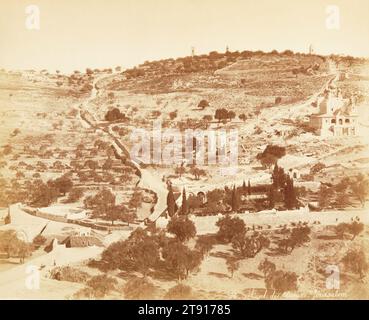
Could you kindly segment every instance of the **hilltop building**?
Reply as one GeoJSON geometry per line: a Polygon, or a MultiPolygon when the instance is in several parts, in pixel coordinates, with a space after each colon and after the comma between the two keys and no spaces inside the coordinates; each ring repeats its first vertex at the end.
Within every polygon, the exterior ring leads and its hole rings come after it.
{"type": "Polygon", "coordinates": [[[317,130],[319,135],[327,137],[330,136],[357,136],[358,116],[355,103],[355,98],[353,97],[349,99],[343,99],[342,94],[340,90],[331,85],[329,89],[325,90],[323,97],[320,97],[317,102],[317,106],[319,109],[319,113],[311,115],[310,120],[310,125],[317,130]]]}

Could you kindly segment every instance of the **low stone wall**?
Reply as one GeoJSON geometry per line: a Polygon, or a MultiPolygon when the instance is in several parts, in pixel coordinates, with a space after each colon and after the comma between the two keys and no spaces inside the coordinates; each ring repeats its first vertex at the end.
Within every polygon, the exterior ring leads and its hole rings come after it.
{"type": "Polygon", "coordinates": [[[54,221],[59,222],[67,223],[68,221],[67,217],[65,216],[59,215],[55,215],[47,213],[42,212],[38,210],[35,211],[35,216],[46,219],[54,221]]]}
{"type": "Polygon", "coordinates": [[[110,226],[100,225],[89,221],[79,220],[69,219],[65,216],[61,216],[49,214],[41,212],[37,209],[34,209],[25,207],[21,209],[27,213],[34,216],[45,219],[57,222],[67,223],[74,224],[93,229],[103,231],[126,230],[130,230],[134,229],[132,227],[127,225],[125,226],[120,226],[114,225],[110,226]]]}

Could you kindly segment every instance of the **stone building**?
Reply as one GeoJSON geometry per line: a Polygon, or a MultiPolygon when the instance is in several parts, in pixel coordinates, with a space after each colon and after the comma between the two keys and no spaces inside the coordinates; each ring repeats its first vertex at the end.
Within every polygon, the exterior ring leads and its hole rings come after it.
{"type": "Polygon", "coordinates": [[[325,91],[324,96],[319,98],[317,102],[317,106],[319,110],[319,113],[311,115],[310,120],[310,126],[316,129],[320,136],[357,136],[358,116],[356,109],[354,97],[347,99],[343,99],[340,89],[330,87],[330,88],[325,91]]]}

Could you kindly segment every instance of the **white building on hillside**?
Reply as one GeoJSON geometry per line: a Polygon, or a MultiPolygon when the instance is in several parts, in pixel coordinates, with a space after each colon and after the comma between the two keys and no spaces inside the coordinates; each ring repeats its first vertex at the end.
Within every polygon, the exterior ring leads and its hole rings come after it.
{"type": "Polygon", "coordinates": [[[310,125],[318,131],[319,135],[324,136],[354,136],[358,134],[358,115],[356,109],[355,101],[354,97],[347,99],[343,99],[340,89],[331,88],[325,91],[324,96],[317,101],[317,105],[319,109],[319,113],[311,115],[310,120],[310,125]]]}

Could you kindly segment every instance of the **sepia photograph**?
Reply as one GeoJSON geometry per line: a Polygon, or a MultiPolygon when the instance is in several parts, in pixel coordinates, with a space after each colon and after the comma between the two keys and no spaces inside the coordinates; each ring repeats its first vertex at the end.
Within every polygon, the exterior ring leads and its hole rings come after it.
{"type": "Polygon", "coordinates": [[[212,301],[214,308],[183,309],[183,314],[231,314],[230,306],[214,302],[231,300],[369,300],[369,1],[364,0],[60,0],[0,0],[0,300],[159,300],[164,304],[161,310],[142,302],[136,314],[174,316],[180,311],[164,307],[167,300],[212,301]]]}

